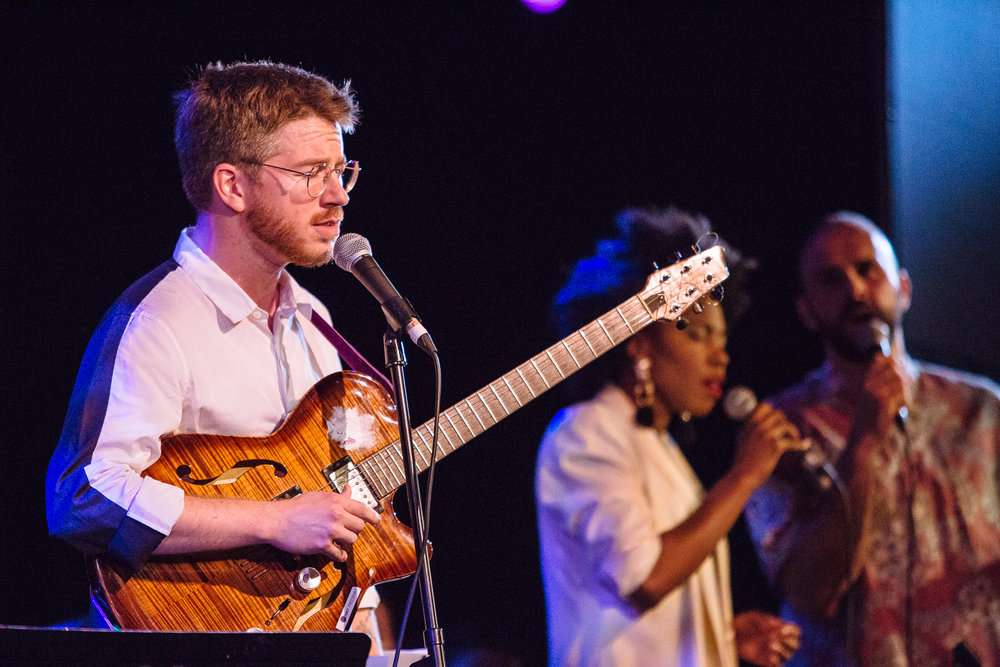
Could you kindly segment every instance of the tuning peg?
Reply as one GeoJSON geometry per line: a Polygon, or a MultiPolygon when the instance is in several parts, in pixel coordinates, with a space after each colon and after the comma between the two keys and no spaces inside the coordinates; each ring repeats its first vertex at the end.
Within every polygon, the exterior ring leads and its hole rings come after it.
{"type": "Polygon", "coordinates": [[[675,256],[675,260],[678,262],[683,260],[683,255],[680,251],[676,251],[674,254],[675,256]]]}
{"type": "Polygon", "coordinates": [[[689,324],[687,320],[682,317],[676,320],[675,325],[678,330],[684,330],[689,324]]]}
{"type": "Polygon", "coordinates": [[[691,310],[696,314],[701,314],[704,310],[704,305],[700,302],[696,302],[691,306],[691,310]]]}
{"type": "Polygon", "coordinates": [[[721,302],[724,296],[724,286],[720,284],[714,287],[710,292],[710,297],[713,301],[717,302],[721,302]]]}

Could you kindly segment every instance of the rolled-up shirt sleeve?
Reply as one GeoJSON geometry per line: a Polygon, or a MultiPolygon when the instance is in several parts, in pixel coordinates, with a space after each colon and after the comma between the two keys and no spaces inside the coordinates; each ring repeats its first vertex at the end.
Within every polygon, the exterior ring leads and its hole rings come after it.
{"type": "Polygon", "coordinates": [[[106,553],[135,569],[141,565],[169,532],[183,510],[184,496],[182,489],[141,474],[160,457],[160,437],[178,428],[184,393],[184,358],[168,329],[139,310],[124,313],[111,310],[89,346],[76,383],[68,417],[58,447],[50,465],[47,483],[49,531],[87,553],[106,553]]]}

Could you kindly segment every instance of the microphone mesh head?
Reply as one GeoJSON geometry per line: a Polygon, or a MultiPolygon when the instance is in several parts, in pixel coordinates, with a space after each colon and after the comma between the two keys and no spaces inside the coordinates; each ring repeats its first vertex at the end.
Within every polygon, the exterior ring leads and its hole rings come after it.
{"type": "Polygon", "coordinates": [[[334,260],[337,266],[346,271],[351,271],[354,263],[361,257],[367,255],[371,255],[371,247],[369,241],[364,237],[355,233],[348,233],[339,236],[334,244],[334,260]]]}
{"type": "Polygon", "coordinates": [[[885,356],[891,355],[890,332],[889,325],[879,319],[871,319],[866,326],[859,326],[856,331],[853,342],[856,347],[856,351],[860,356],[870,358],[873,354],[881,353],[885,356]]]}
{"type": "Polygon", "coordinates": [[[744,386],[734,386],[728,390],[723,400],[723,409],[727,417],[736,421],[743,421],[749,417],[752,412],[756,409],[758,401],[754,392],[750,389],[744,386]]]}
{"type": "Polygon", "coordinates": [[[872,336],[875,344],[880,352],[887,357],[891,355],[890,330],[888,324],[880,320],[873,320],[871,323],[872,336]]]}

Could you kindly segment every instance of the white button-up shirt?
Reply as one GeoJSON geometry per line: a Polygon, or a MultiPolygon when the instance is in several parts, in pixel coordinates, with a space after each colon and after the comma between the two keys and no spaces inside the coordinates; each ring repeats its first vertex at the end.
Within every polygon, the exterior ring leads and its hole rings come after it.
{"type": "Polygon", "coordinates": [[[701,665],[736,666],[738,660],[732,630],[728,545],[724,538],[691,576],[648,610],[640,612],[626,600],[649,575],[661,553],[661,534],[681,524],[703,501],[703,488],[673,439],[635,424],[635,407],[621,388],[608,385],[591,400],[560,411],[548,429],[539,450],[536,483],[541,560],[548,618],[550,665],[695,667],[701,665]]]}
{"type": "Polygon", "coordinates": [[[258,436],[274,432],[305,392],[321,378],[342,368],[337,352],[310,320],[314,308],[329,322],[327,309],[283,270],[279,280],[280,302],[270,328],[267,314],[191,240],[191,228],[182,231],[172,259],[130,287],[109,311],[89,344],[76,384],[64,430],[47,475],[49,530],[87,552],[108,552],[137,568],[171,529],[183,509],[183,490],[140,474],[159,458],[162,435],[184,432],[258,436]]]}

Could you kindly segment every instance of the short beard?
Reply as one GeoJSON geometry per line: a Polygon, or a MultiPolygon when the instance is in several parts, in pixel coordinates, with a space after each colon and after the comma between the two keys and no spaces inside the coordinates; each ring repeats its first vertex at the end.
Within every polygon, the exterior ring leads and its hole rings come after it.
{"type": "Polygon", "coordinates": [[[860,363],[864,363],[870,361],[874,355],[874,351],[871,345],[863,345],[860,341],[853,339],[849,336],[840,335],[838,332],[828,332],[825,337],[828,345],[842,358],[849,362],[860,363]]]}
{"type": "Polygon", "coordinates": [[[254,201],[247,207],[246,218],[250,230],[254,237],[280,255],[289,263],[304,267],[318,267],[332,262],[334,256],[332,242],[324,253],[311,253],[304,250],[302,241],[296,236],[294,228],[284,222],[274,208],[262,201],[254,201]]]}
{"type": "MultiPolygon", "coordinates": [[[[869,322],[856,324],[853,331],[841,328],[837,329],[830,329],[822,333],[829,347],[845,360],[857,363],[866,363],[871,361],[875,354],[880,352],[881,347],[880,338],[874,331],[876,326],[887,322],[886,318],[876,317],[869,322]]],[[[889,332],[894,327],[889,327],[889,332]]]]}

